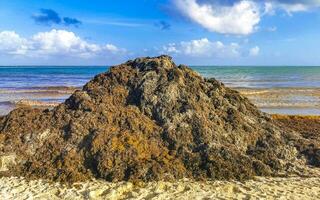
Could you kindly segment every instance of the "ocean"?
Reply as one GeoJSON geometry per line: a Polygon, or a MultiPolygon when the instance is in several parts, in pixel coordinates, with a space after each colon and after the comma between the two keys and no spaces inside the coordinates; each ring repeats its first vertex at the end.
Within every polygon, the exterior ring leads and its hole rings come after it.
{"type": "MultiPolygon", "coordinates": [[[[256,104],[261,110],[269,113],[286,114],[315,115],[320,115],[320,67],[302,66],[193,66],[192,68],[205,77],[209,78],[213,77],[221,81],[227,86],[231,87],[238,90],[256,104]]],[[[88,67],[78,66],[59,67],[53,66],[2,66],[0,69],[0,115],[6,114],[19,105],[30,105],[36,107],[51,107],[64,101],[76,89],[80,89],[83,85],[97,74],[106,71],[109,67],[99,66],[88,67]]]]}

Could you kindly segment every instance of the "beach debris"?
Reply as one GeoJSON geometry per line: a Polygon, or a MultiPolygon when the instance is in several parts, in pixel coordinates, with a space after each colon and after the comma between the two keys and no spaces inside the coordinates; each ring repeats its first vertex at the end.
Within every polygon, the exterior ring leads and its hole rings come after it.
{"type": "Polygon", "coordinates": [[[285,130],[272,121],[270,116],[262,112],[246,98],[213,78],[204,78],[186,66],[182,65],[177,66],[169,56],[138,58],[110,68],[108,72],[97,75],[80,90],[75,91],[66,101],[51,110],[25,107],[16,109],[6,116],[0,119],[0,153],[15,153],[19,162],[9,170],[11,175],[71,182],[99,178],[109,181],[143,181],[172,180],[187,178],[198,180],[233,179],[242,180],[256,176],[277,175],[294,171],[298,168],[305,166],[305,159],[296,148],[295,143],[300,136],[297,132],[285,130]]]}
{"type": "Polygon", "coordinates": [[[307,158],[308,164],[313,166],[320,167],[320,116],[292,116],[276,115],[272,115],[273,119],[277,122],[282,129],[293,130],[299,133],[303,137],[300,137],[296,140],[295,145],[299,152],[307,158]]]}
{"type": "Polygon", "coordinates": [[[16,163],[16,155],[14,154],[10,154],[12,155],[4,155],[0,156],[0,172],[5,172],[9,170],[11,166],[15,165],[16,163]]]}

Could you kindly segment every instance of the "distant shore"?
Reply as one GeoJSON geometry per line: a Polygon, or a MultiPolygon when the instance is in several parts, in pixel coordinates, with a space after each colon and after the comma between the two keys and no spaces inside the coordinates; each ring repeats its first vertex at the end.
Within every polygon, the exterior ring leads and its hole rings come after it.
{"type": "Polygon", "coordinates": [[[320,116],[320,90],[317,88],[301,88],[296,88],[234,88],[242,94],[247,97],[259,108],[263,111],[271,114],[294,115],[306,115],[304,116],[313,115],[320,116]]]}
{"type": "MultiPolygon", "coordinates": [[[[240,88],[233,88],[248,98],[261,110],[270,114],[294,115],[313,116],[320,116],[320,91],[316,88],[240,88]]],[[[80,87],[51,86],[53,87],[45,87],[18,89],[14,89],[0,90],[1,97],[0,98],[0,116],[8,113],[13,109],[18,107],[29,106],[40,108],[52,108],[62,102],[72,94],[76,90],[82,88],[80,87]]]]}
{"type": "Polygon", "coordinates": [[[0,90],[0,116],[5,115],[9,112],[15,108],[29,106],[39,108],[52,108],[63,102],[66,99],[76,90],[82,88],[78,87],[56,86],[49,87],[42,87],[18,88],[20,89],[12,88],[4,89],[0,90]]]}

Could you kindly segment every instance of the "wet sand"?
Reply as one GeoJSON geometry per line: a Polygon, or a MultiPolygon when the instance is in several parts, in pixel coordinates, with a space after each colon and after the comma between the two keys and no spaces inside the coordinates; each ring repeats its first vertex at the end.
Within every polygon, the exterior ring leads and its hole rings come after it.
{"type": "Polygon", "coordinates": [[[39,108],[53,108],[66,99],[78,88],[74,87],[65,87],[61,86],[61,87],[56,86],[54,87],[38,87],[19,89],[8,89],[4,90],[4,89],[0,90],[0,116],[5,115],[15,108],[29,106],[39,108]]]}
{"type": "Polygon", "coordinates": [[[263,111],[272,114],[295,115],[320,115],[320,90],[317,88],[267,88],[263,89],[243,88],[234,88],[242,94],[248,98],[259,108],[263,111]]]}

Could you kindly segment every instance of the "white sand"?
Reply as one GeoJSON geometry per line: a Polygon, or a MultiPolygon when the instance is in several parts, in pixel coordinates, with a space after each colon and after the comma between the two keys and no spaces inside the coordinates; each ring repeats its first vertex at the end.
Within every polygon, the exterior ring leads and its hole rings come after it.
{"type": "Polygon", "coordinates": [[[299,177],[287,178],[258,178],[243,183],[237,182],[226,182],[222,181],[206,182],[194,182],[186,180],[173,183],[163,182],[154,182],[138,186],[131,183],[110,183],[95,180],[90,182],[76,183],[69,187],[58,183],[50,183],[42,180],[32,181],[27,181],[22,178],[10,177],[12,178],[0,178],[0,199],[47,199],[51,200],[58,199],[304,199],[320,199],[320,178],[303,178],[299,177]]]}

